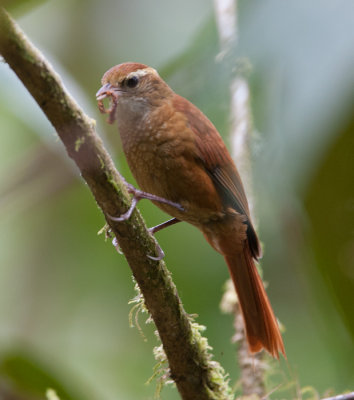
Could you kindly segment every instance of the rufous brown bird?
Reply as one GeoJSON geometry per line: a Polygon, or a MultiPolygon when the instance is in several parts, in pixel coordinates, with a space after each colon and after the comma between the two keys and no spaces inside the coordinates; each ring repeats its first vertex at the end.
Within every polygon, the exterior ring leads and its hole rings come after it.
{"type": "Polygon", "coordinates": [[[174,218],[157,227],[155,231],[179,221],[185,221],[197,227],[203,234],[212,247],[224,256],[237,293],[243,316],[250,352],[255,353],[264,348],[274,357],[279,358],[279,351],[285,356],[284,346],[277,322],[255,264],[261,253],[259,241],[251,220],[248,204],[240,176],[232,159],[216,128],[201,111],[186,99],[178,95],[164,82],[155,69],[139,63],[123,63],[112,68],[105,73],[102,79],[102,87],[97,93],[100,111],[110,113],[109,122],[117,121],[124,151],[132,173],[143,192],[131,190],[134,194],[132,207],[124,216],[115,219],[120,220],[128,218],[137,201],[143,197],[150,198],[156,205],[174,218]],[[106,97],[111,98],[111,107],[105,111],[102,100],[106,97]]]}

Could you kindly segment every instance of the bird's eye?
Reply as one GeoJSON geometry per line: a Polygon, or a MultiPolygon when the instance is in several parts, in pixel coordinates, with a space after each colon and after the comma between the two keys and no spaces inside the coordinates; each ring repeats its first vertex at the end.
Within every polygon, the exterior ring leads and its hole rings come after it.
{"type": "Polygon", "coordinates": [[[126,86],[130,88],[132,88],[136,87],[139,81],[138,77],[134,76],[131,77],[127,79],[126,80],[126,86]]]}

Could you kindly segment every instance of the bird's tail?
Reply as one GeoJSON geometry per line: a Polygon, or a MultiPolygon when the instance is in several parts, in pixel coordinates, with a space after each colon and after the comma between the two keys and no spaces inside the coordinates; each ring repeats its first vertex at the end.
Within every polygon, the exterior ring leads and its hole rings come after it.
{"type": "Polygon", "coordinates": [[[243,316],[249,348],[253,354],[264,348],[275,358],[279,358],[279,351],[286,357],[284,346],[279,327],[254,261],[247,242],[246,242],[242,252],[238,252],[231,255],[223,253],[238,296],[240,306],[243,316]]]}

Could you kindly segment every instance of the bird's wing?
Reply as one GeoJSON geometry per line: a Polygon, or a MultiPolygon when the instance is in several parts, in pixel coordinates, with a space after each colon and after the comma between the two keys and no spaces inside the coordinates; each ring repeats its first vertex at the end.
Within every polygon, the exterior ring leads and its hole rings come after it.
{"type": "Polygon", "coordinates": [[[173,101],[174,108],[186,117],[189,128],[194,132],[197,151],[197,155],[201,160],[206,171],[211,178],[221,197],[225,205],[232,208],[247,218],[246,222],[248,226],[247,233],[252,254],[257,259],[260,255],[260,247],[258,239],[250,220],[250,214],[247,200],[240,176],[232,159],[223,141],[215,127],[209,120],[200,110],[187,100],[180,96],[176,95],[173,101]]]}

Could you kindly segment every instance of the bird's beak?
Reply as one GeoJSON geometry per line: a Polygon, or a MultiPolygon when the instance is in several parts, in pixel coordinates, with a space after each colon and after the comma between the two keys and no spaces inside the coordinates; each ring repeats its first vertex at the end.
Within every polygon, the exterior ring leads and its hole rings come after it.
{"type": "Polygon", "coordinates": [[[101,87],[96,94],[96,99],[99,101],[104,99],[104,98],[112,96],[112,95],[117,96],[117,92],[118,92],[117,88],[112,85],[113,84],[107,83],[101,87]]]}

